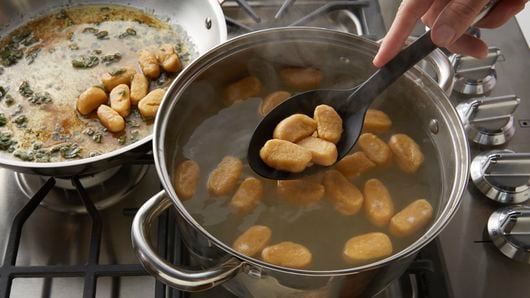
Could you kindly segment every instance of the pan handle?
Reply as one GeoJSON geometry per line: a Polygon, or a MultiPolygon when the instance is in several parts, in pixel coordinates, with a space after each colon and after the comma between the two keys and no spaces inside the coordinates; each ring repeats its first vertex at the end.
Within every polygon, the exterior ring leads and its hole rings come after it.
{"type": "Polygon", "coordinates": [[[231,258],[224,262],[213,267],[200,270],[190,270],[178,267],[159,257],[150,243],[150,227],[153,221],[159,214],[172,205],[172,204],[165,191],[161,191],[145,203],[138,211],[133,220],[131,234],[133,247],[140,261],[146,270],[156,278],[162,282],[170,286],[180,290],[193,292],[206,290],[216,286],[230,279],[236,275],[242,267],[244,263],[235,258],[231,258]]]}

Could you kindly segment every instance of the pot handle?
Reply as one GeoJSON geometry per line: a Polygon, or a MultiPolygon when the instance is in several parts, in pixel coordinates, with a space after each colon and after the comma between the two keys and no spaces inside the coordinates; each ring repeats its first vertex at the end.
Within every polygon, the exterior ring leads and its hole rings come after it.
{"type": "Polygon", "coordinates": [[[216,286],[230,279],[237,274],[244,263],[235,258],[231,258],[226,261],[211,268],[207,268],[203,270],[190,270],[178,267],[159,257],[150,243],[150,237],[149,233],[152,222],[158,215],[172,205],[171,201],[168,197],[165,191],[161,191],[146,202],[142,206],[138,211],[133,221],[131,233],[132,241],[132,245],[141,263],[147,271],[160,281],[170,286],[180,290],[193,292],[206,290],[216,286]]]}

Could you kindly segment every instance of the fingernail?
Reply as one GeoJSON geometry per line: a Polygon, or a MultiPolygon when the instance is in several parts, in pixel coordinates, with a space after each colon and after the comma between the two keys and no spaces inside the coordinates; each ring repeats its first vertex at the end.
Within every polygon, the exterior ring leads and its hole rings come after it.
{"type": "Polygon", "coordinates": [[[455,35],[455,30],[451,27],[448,25],[443,24],[437,27],[433,29],[432,38],[434,43],[441,47],[445,47],[449,46],[455,35]]]}

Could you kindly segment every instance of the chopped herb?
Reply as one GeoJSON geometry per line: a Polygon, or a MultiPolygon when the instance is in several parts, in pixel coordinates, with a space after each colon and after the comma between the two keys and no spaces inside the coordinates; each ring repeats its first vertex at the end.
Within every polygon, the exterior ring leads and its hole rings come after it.
{"type": "Polygon", "coordinates": [[[7,94],[4,101],[5,103],[8,107],[14,104],[14,102],[15,102],[13,97],[9,94],[7,94]]]}
{"type": "Polygon", "coordinates": [[[160,75],[160,76],[156,81],[156,85],[161,86],[165,84],[168,80],[169,79],[166,73],[165,72],[160,75]]]}
{"type": "Polygon", "coordinates": [[[83,33],[91,33],[96,34],[99,30],[96,28],[91,27],[87,27],[83,29],[82,32],[83,33]]]}
{"type": "Polygon", "coordinates": [[[136,36],[137,32],[133,29],[131,28],[127,28],[125,32],[120,34],[118,37],[118,38],[122,39],[127,37],[130,36],[136,36]]]}
{"type": "Polygon", "coordinates": [[[7,93],[6,89],[4,87],[0,86],[0,100],[2,100],[7,93]]]}
{"type": "Polygon", "coordinates": [[[59,150],[61,154],[62,157],[66,159],[72,159],[78,157],[80,157],[81,147],[77,146],[79,145],[75,143],[68,143],[63,145],[62,145],[59,150]]]}
{"type": "Polygon", "coordinates": [[[98,49],[97,49],[93,51],[96,55],[98,55],[102,54],[102,51],[98,49]]]}
{"type": "Polygon", "coordinates": [[[126,144],[127,138],[127,136],[125,135],[123,135],[118,138],[118,142],[121,146],[122,145],[126,144]]]}
{"type": "Polygon", "coordinates": [[[46,103],[50,103],[52,100],[50,94],[47,92],[42,93],[44,94],[34,94],[28,98],[28,101],[31,103],[40,105],[41,104],[46,103]]]}
{"type": "Polygon", "coordinates": [[[0,62],[2,65],[7,67],[16,64],[23,56],[23,50],[17,48],[13,45],[9,44],[8,45],[0,49],[0,62]]]}
{"type": "Polygon", "coordinates": [[[33,95],[34,93],[32,89],[31,89],[29,84],[28,81],[23,81],[19,87],[19,92],[22,96],[27,97],[29,97],[33,95]]]}
{"type": "Polygon", "coordinates": [[[0,113],[0,127],[3,126],[5,126],[6,122],[7,124],[7,119],[4,113],[0,113]]]}
{"type": "Polygon", "coordinates": [[[28,82],[27,81],[23,81],[21,85],[19,87],[19,93],[23,96],[27,98],[30,103],[39,105],[45,103],[50,103],[52,100],[50,95],[48,92],[40,93],[35,93],[31,88],[28,82]]]}
{"type": "Polygon", "coordinates": [[[89,153],[89,157],[94,157],[99,155],[102,153],[95,151],[93,151],[89,153]]]}
{"type": "Polygon", "coordinates": [[[11,133],[7,132],[1,132],[0,130],[0,150],[4,151],[9,150],[9,149],[12,145],[16,144],[16,142],[12,140],[12,137],[11,133]]]}
{"type": "Polygon", "coordinates": [[[38,162],[49,162],[51,158],[51,152],[48,150],[42,149],[38,149],[40,150],[36,150],[34,154],[35,160],[38,162]]]}
{"type": "Polygon", "coordinates": [[[96,133],[92,136],[92,139],[97,143],[101,143],[102,139],[102,133],[98,132],[96,133]]]}
{"type": "Polygon", "coordinates": [[[80,57],[72,60],[72,66],[75,68],[91,68],[97,66],[99,63],[99,58],[95,56],[82,56],[80,57]]]}
{"type": "Polygon", "coordinates": [[[104,31],[100,31],[95,34],[95,35],[97,38],[98,39],[108,39],[108,31],[102,30],[104,31]]]}
{"type": "Polygon", "coordinates": [[[95,131],[93,128],[89,127],[85,129],[84,129],[82,133],[88,135],[86,136],[90,136],[94,135],[95,131]]]}
{"type": "Polygon", "coordinates": [[[25,58],[28,64],[28,65],[33,63],[36,58],[41,50],[41,48],[39,48],[35,47],[27,51],[26,54],[25,58]]]}
{"type": "Polygon", "coordinates": [[[103,56],[101,60],[105,65],[109,65],[113,63],[119,62],[120,61],[122,57],[120,53],[117,52],[117,53],[110,55],[103,56]]]}
{"type": "Polygon", "coordinates": [[[34,156],[33,152],[31,151],[16,150],[13,154],[16,157],[24,161],[32,161],[35,159],[34,156]]]}
{"type": "Polygon", "coordinates": [[[125,68],[121,68],[110,72],[108,73],[112,76],[117,76],[122,74],[126,72],[126,69],[125,68]]]}
{"type": "Polygon", "coordinates": [[[41,149],[43,144],[41,143],[43,142],[34,141],[32,144],[32,149],[35,150],[41,149]]]}
{"type": "Polygon", "coordinates": [[[75,50],[79,50],[79,47],[77,43],[73,43],[68,46],[70,48],[68,49],[75,50]]]}
{"type": "Polygon", "coordinates": [[[18,128],[25,128],[27,125],[27,117],[24,115],[20,115],[14,119],[13,122],[14,123],[16,124],[18,128]]]}
{"type": "Polygon", "coordinates": [[[23,108],[21,104],[17,104],[17,105],[14,111],[11,115],[13,117],[14,117],[20,114],[21,113],[22,113],[23,108]]]}
{"type": "Polygon", "coordinates": [[[135,130],[131,131],[130,141],[132,142],[136,142],[139,138],[139,132],[138,130],[135,130]]]}

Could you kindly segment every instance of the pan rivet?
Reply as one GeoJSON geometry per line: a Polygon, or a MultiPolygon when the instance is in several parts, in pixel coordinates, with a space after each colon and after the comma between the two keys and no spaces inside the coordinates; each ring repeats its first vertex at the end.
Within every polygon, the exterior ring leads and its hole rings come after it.
{"type": "Polygon", "coordinates": [[[212,25],[212,21],[211,18],[207,17],[205,20],[205,24],[207,29],[211,29],[212,25]]]}
{"type": "Polygon", "coordinates": [[[435,119],[431,119],[429,122],[429,127],[430,131],[434,134],[437,134],[439,131],[439,125],[437,120],[435,119]]]}

